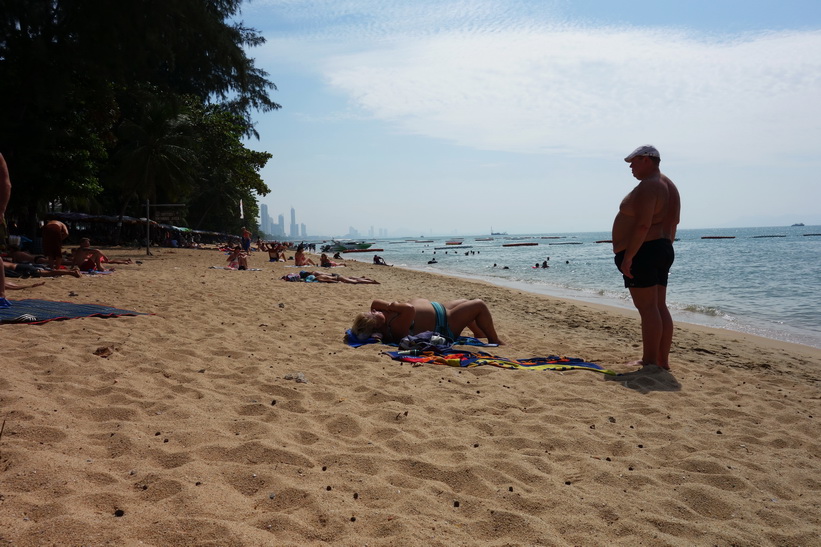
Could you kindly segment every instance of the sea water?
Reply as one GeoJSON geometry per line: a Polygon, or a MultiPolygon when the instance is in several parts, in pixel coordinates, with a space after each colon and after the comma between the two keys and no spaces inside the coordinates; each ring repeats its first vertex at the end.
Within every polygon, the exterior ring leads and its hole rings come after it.
{"type": "MultiPolygon", "coordinates": [[[[759,336],[821,348],[821,226],[679,230],[675,244],[676,259],[669,275],[668,303],[675,320],[754,334],[759,336]]],[[[492,237],[485,235],[454,237],[429,237],[377,240],[372,248],[390,264],[486,281],[531,292],[633,309],[632,301],[615,266],[609,232],[505,235],[492,237]],[[522,243],[536,244],[524,246],[504,246],[522,243]],[[534,267],[545,262],[549,268],[534,267]],[[461,239],[461,245],[447,245],[461,239]]],[[[367,252],[345,257],[367,260],[373,256],[367,252]]]]}

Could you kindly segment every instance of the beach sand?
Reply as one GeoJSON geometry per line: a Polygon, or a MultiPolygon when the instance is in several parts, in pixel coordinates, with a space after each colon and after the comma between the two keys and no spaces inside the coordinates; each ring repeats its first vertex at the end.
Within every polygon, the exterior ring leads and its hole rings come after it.
{"type": "Polygon", "coordinates": [[[225,256],[216,251],[109,249],[110,257],[140,259],[142,264],[118,266],[114,275],[51,279],[43,287],[7,296],[102,304],[154,315],[1,326],[3,352],[0,399],[0,546],[67,545],[465,545],[821,545],[820,350],[724,331],[677,324],[669,371],[639,372],[622,364],[640,357],[640,331],[637,313],[541,296],[461,279],[357,262],[334,271],[377,278],[382,285],[285,283],[280,276],[298,270],[254,253],[250,265],[263,271],[222,271],[225,256]],[[400,300],[416,295],[438,300],[480,297],[488,303],[505,346],[489,351],[513,359],[556,354],[579,357],[628,374],[614,378],[588,371],[554,372],[400,364],[381,354],[385,346],[347,347],[341,339],[355,312],[366,310],[373,298],[400,300]],[[301,372],[307,383],[292,379],[301,372]]]}

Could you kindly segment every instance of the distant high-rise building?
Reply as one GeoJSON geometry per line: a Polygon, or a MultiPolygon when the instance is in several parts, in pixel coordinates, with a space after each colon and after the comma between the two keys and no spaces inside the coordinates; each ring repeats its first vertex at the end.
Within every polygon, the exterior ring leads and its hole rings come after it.
{"type": "Polygon", "coordinates": [[[301,238],[307,238],[307,234],[306,225],[303,223],[301,223],[300,226],[301,238]]]}
{"type": "Polygon", "coordinates": [[[284,215],[280,214],[278,217],[277,231],[277,235],[284,238],[286,234],[285,230],[285,226],[284,215]]]}
{"type": "Polygon", "coordinates": [[[292,206],[291,211],[291,216],[290,229],[289,233],[291,238],[299,238],[299,230],[296,221],[295,210],[292,206]]]}
{"type": "Polygon", "coordinates": [[[268,206],[265,204],[260,204],[260,227],[263,233],[267,235],[271,235],[271,219],[268,212],[268,206]]]}

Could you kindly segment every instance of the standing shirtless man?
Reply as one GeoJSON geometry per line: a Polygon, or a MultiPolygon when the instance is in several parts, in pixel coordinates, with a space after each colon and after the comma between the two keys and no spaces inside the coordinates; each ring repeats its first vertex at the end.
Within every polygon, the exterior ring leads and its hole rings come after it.
{"type": "Polygon", "coordinates": [[[657,149],[649,144],[638,148],[625,158],[639,184],[623,199],[613,224],[612,237],[616,265],[623,275],[625,285],[630,291],[633,302],[640,314],[642,331],[643,353],[641,360],[636,363],[642,365],[655,365],[669,370],[669,354],[672,343],[673,321],[666,304],[666,293],[669,270],[674,260],[673,243],[680,218],[680,197],[677,188],[669,178],[659,171],[660,155],[657,149]]]}

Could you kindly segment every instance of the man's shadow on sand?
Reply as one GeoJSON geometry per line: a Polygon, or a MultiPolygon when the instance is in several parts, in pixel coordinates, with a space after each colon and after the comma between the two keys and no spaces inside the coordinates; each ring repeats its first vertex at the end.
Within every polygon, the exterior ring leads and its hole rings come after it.
{"type": "Polygon", "coordinates": [[[628,373],[622,373],[616,376],[605,376],[605,380],[615,382],[621,383],[624,387],[635,390],[641,393],[646,393],[654,391],[667,391],[672,392],[681,390],[682,386],[670,371],[653,365],[649,365],[628,373]]]}

